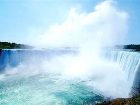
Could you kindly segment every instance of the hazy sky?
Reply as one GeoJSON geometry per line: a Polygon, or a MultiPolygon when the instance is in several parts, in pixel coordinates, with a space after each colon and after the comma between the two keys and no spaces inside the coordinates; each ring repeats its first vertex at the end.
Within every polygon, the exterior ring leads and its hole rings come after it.
{"type": "MultiPolygon", "coordinates": [[[[105,1],[103,0],[0,0],[0,41],[10,41],[20,43],[25,43],[30,44],[30,40],[32,42],[38,35],[46,33],[44,32],[49,29],[52,25],[56,24],[60,24],[62,23],[68,18],[69,12],[72,8],[75,8],[79,10],[79,12],[89,13],[94,10],[95,6],[101,2],[105,1]]],[[[120,10],[124,11],[129,14],[128,27],[128,32],[125,41],[125,43],[139,43],[140,41],[140,0],[113,0],[116,2],[115,6],[120,10]]],[[[36,43],[40,43],[38,42],[36,41],[36,43]]]]}

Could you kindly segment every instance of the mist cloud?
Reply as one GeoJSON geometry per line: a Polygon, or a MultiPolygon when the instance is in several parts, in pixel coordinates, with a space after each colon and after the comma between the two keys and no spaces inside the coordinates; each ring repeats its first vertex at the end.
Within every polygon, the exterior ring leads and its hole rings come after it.
{"type": "MultiPolygon", "coordinates": [[[[95,6],[94,10],[90,12],[81,12],[83,11],[76,8],[71,8],[66,19],[61,23],[57,23],[51,26],[44,31],[38,29],[40,34],[33,38],[32,39],[33,43],[46,48],[51,47],[79,47],[79,53],[73,56],[68,55],[64,56],[55,57],[48,62],[43,55],[43,61],[39,61],[41,66],[38,66],[38,61],[37,64],[31,61],[31,70],[28,71],[33,71],[37,68],[37,73],[42,71],[61,74],[64,79],[74,79],[74,80],[78,79],[86,81],[93,80],[93,83],[91,82],[88,83],[91,87],[99,89],[105,96],[122,97],[120,96],[126,97],[128,96],[129,88],[128,82],[125,77],[125,75],[123,71],[117,63],[108,61],[104,59],[100,54],[102,47],[107,46],[114,45],[119,43],[124,40],[124,38],[127,32],[128,26],[128,13],[124,11],[118,9],[114,1],[104,1],[95,6]],[[119,91],[118,89],[119,86],[119,91]]],[[[20,69],[23,67],[25,70],[24,66],[21,66],[20,69]]],[[[31,73],[26,73],[29,74],[31,73]]]]}
{"type": "Polygon", "coordinates": [[[85,45],[96,45],[100,46],[104,45],[106,46],[114,44],[119,43],[123,40],[127,32],[128,26],[128,16],[127,12],[120,10],[116,7],[116,2],[112,1],[104,1],[95,6],[94,10],[93,11],[88,13],[84,12],[79,12],[78,9],[74,8],[72,8],[70,9],[68,17],[65,20],[65,21],[60,24],[56,24],[52,25],[45,31],[40,34],[35,38],[34,38],[36,43],[40,43],[38,45],[49,47],[48,46],[54,47],[73,46],[79,47],[85,45]]]}

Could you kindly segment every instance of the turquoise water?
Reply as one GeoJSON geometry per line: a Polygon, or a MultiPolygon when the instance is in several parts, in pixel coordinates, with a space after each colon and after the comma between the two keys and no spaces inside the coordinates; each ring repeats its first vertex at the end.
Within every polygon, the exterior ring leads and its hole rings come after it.
{"type": "MultiPolygon", "coordinates": [[[[62,76],[61,71],[58,70],[64,69],[64,65],[62,60],[56,57],[64,58],[63,57],[62,55],[66,55],[72,57],[77,54],[75,51],[68,50],[59,50],[55,51],[51,50],[3,50],[1,51],[0,60],[0,105],[80,105],[92,103],[92,105],[95,101],[99,101],[102,100],[102,96],[95,90],[91,87],[87,85],[88,80],[84,81],[80,79],[67,79],[62,76]],[[57,74],[57,72],[59,73],[61,74],[57,74]]],[[[64,61],[65,63],[65,58],[64,61]]]]}
{"type": "Polygon", "coordinates": [[[135,74],[139,74],[138,72],[140,67],[140,59],[139,53],[133,52],[113,51],[103,54],[103,59],[95,59],[85,59],[85,57],[77,57],[78,53],[77,51],[69,50],[60,50],[56,51],[50,50],[2,50],[0,56],[0,105],[86,105],[93,104],[97,101],[102,101],[104,97],[102,95],[113,98],[122,97],[127,97],[130,92],[131,87],[134,81],[139,81],[139,75],[136,78],[135,74]]]}
{"type": "Polygon", "coordinates": [[[102,96],[88,86],[86,86],[86,81],[63,80],[59,75],[49,74],[39,74],[30,76],[21,75],[5,75],[0,81],[0,105],[83,105],[85,102],[85,105],[89,103],[93,103],[92,104],[96,101],[98,101],[102,100],[102,96]]]}

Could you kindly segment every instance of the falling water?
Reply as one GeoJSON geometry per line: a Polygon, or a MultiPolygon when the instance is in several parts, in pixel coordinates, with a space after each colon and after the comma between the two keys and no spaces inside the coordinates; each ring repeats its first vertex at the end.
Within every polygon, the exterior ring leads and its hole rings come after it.
{"type": "Polygon", "coordinates": [[[93,69],[84,71],[77,70],[69,71],[75,68],[80,69],[86,66],[75,64],[80,66],[76,67],[73,67],[67,71],[66,71],[68,67],[72,67],[68,63],[73,63],[73,59],[77,58],[79,53],[77,49],[58,49],[38,50],[1,50],[0,61],[0,67],[1,71],[0,78],[0,91],[1,91],[0,95],[1,101],[0,99],[0,104],[9,105],[9,104],[14,105],[18,104],[23,105],[31,104],[36,105],[40,104],[43,105],[56,105],[54,104],[63,105],[80,105],[85,102],[86,103],[94,103],[95,101],[99,101],[103,100],[103,97],[128,97],[130,91],[137,71],[139,71],[140,59],[140,55],[138,52],[122,51],[114,50],[110,51],[106,51],[102,56],[103,57],[102,62],[97,62],[100,64],[94,63],[97,65],[92,68],[83,68],[86,69],[93,69]],[[71,75],[67,75],[68,72],[71,75]]]}

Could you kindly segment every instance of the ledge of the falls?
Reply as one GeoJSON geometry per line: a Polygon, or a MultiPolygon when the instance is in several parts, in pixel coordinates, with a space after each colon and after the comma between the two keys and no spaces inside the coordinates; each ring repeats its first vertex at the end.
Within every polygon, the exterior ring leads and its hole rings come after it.
{"type": "Polygon", "coordinates": [[[58,55],[66,54],[71,53],[69,54],[76,53],[78,52],[74,49],[75,50],[71,49],[68,49],[62,48],[60,49],[0,49],[0,71],[3,71],[7,66],[14,67],[15,67],[21,63],[33,58],[36,60],[41,59],[47,58],[47,59],[53,56],[58,55]]]}
{"type": "MultiPolygon", "coordinates": [[[[37,60],[41,58],[44,59],[48,59],[53,56],[58,55],[71,54],[76,53],[76,51],[72,49],[64,49],[56,50],[50,49],[52,50],[42,49],[2,49],[4,50],[0,50],[0,72],[4,70],[7,66],[15,67],[28,59],[32,58],[33,60],[37,60]]],[[[132,93],[133,91],[133,87],[139,87],[139,83],[140,79],[139,74],[140,76],[140,53],[138,52],[129,51],[119,50],[113,50],[111,51],[105,51],[105,53],[104,55],[109,61],[114,62],[115,62],[120,65],[120,66],[127,76],[126,76],[128,81],[132,82],[132,93]]],[[[127,99],[127,98],[125,99],[119,99],[120,103],[121,102],[125,100],[126,103],[127,101],[131,100],[131,98],[127,99]]],[[[111,102],[118,102],[118,99],[114,99],[116,100],[111,100],[111,102]]],[[[98,105],[100,105],[99,103],[98,105]]],[[[111,105],[113,105],[112,103],[111,105]]]]}

